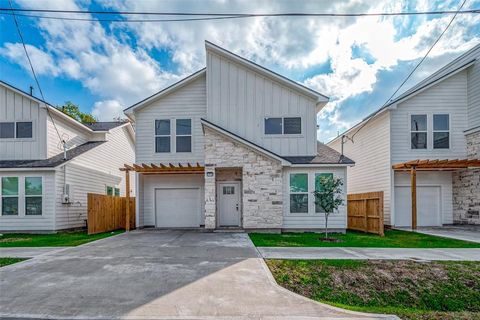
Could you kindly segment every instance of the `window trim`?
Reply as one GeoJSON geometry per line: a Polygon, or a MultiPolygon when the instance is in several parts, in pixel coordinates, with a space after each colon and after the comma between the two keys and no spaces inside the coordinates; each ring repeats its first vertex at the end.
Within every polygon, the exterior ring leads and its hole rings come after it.
{"type": "MultiPolygon", "coordinates": [[[[1,202],[0,205],[0,219],[9,219],[13,218],[18,219],[18,218],[25,219],[46,219],[49,217],[44,215],[45,209],[45,198],[47,194],[44,190],[45,190],[45,175],[28,174],[10,175],[1,175],[0,178],[0,203],[4,195],[1,194],[2,178],[14,177],[18,178],[18,196],[10,196],[18,198],[18,215],[3,215],[1,202]],[[42,215],[26,215],[26,197],[34,197],[29,195],[27,196],[25,190],[25,178],[41,178],[42,190],[42,215]]],[[[8,195],[4,197],[9,197],[8,195]]]]}
{"type": "Polygon", "coordinates": [[[408,117],[409,137],[408,135],[409,140],[410,150],[420,151],[429,150],[429,115],[426,113],[410,113],[408,117]],[[426,138],[425,143],[426,141],[426,147],[424,148],[413,148],[412,141],[412,134],[415,133],[424,133],[426,134],[426,138]],[[412,127],[412,116],[425,116],[426,120],[426,130],[413,130],[412,127]]]}
{"type": "Polygon", "coordinates": [[[288,213],[291,215],[310,215],[310,174],[307,170],[307,172],[303,171],[299,171],[297,172],[290,172],[288,175],[288,182],[287,186],[288,190],[288,213]],[[305,195],[306,193],[307,197],[307,212],[291,212],[291,195],[297,195],[295,194],[305,195]],[[292,192],[290,183],[292,174],[293,175],[297,175],[299,174],[303,174],[307,176],[307,191],[303,192],[292,192]]]}
{"type": "Polygon", "coordinates": [[[175,142],[175,153],[180,153],[185,154],[192,153],[193,151],[193,119],[191,118],[175,118],[174,140],[175,142]],[[190,151],[182,151],[178,152],[177,149],[177,137],[190,137],[190,151]],[[189,135],[185,134],[177,134],[177,121],[180,120],[190,120],[190,133],[189,135]]]}
{"type": "Polygon", "coordinates": [[[451,148],[451,117],[449,113],[432,113],[432,150],[450,150],[451,148]],[[448,130],[435,130],[434,121],[435,115],[444,115],[448,117],[448,130]],[[435,133],[448,133],[448,148],[435,148],[435,136],[434,138],[435,133]]]}
{"type": "Polygon", "coordinates": [[[23,189],[24,195],[23,193],[24,212],[24,216],[29,217],[42,217],[44,212],[44,181],[43,176],[32,176],[28,175],[23,177],[23,181],[24,181],[23,185],[23,189]],[[34,198],[34,197],[43,199],[42,200],[41,207],[41,214],[39,215],[27,215],[27,211],[26,200],[28,198],[34,198]],[[27,195],[26,190],[26,179],[29,178],[40,178],[41,182],[41,191],[42,191],[40,195],[27,195]]]}
{"type": "Polygon", "coordinates": [[[174,130],[172,127],[173,118],[157,118],[153,120],[153,132],[154,136],[153,143],[153,148],[154,154],[170,154],[174,153],[173,148],[172,137],[174,136],[172,131],[174,130]],[[168,120],[170,124],[170,134],[168,135],[157,135],[156,132],[156,122],[161,120],[168,120]],[[157,137],[169,137],[170,143],[170,147],[168,152],[157,152],[156,143],[157,137]]]}
{"type": "Polygon", "coordinates": [[[272,137],[270,138],[277,137],[303,137],[304,133],[304,121],[302,116],[294,115],[286,115],[284,116],[264,116],[263,119],[263,136],[266,137],[272,137]],[[282,133],[276,134],[268,134],[264,131],[266,131],[266,127],[265,123],[266,119],[270,119],[268,118],[278,118],[282,119],[281,123],[282,129],[282,133]],[[301,131],[298,135],[298,133],[291,134],[285,133],[285,118],[300,118],[300,127],[301,131]]]}
{"type": "Polygon", "coordinates": [[[17,176],[13,176],[7,175],[5,176],[0,176],[0,216],[5,217],[19,217],[21,212],[20,208],[21,206],[21,200],[20,202],[21,194],[21,188],[20,184],[21,180],[21,177],[17,176]],[[17,194],[15,195],[3,195],[3,178],[17,178],[17,194]],[[17,214],[15,215],[4,215],[3,210],[3,199],[6,198],[17,198],[17,214]]]}

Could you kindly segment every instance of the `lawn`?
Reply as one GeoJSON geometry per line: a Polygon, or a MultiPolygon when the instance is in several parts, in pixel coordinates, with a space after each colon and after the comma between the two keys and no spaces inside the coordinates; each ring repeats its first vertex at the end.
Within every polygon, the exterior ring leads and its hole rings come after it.
{"type": "Polygon", "coordinates": [[[480,244],[459,240],[434,236],[411,232],[396,230],[386,230],[384,238],[374,234],[361,233],[363,232],[347,231],[346,234],[335,233],[337,234],[329,234],[329,238],[336,238],[341,240],[341,242],[323,242],[319,240],[325,234],[317,233],[284,233],[280,234],[264,233],[250,233],[249,235],[255,246],[262,247],[379,247],[402,248],[480,248],[480,244]]]}
{"type": "Polygon", "coordinates": [[[412,261],[372,260],[268,260],[266,261],[276,280],[280,285],[292,291],[315,300],[351,310],[367,312],[395,314],[404,319],[424,320],[429,319],[480,319],[480,262],[436,262],[420,263],[412,261]]]}
{"type": "Polygon", "coordinates": [[[0,236],[0,247],[49,247],[76,246],[107,237],[121,233],[122,231],[117,231],[88,235],[86,231],[75,231],[73,232],[63,232],[48,234],[29,234],[23,233],[9,234],[7,233],[0,236]]]}
{"type": "Polygon", "coordinates": [[[26,260],[26,258],[17,258],[3,257],[5,258],[0,258],[0,267],[2,267],[19,262],[26,260]]]}

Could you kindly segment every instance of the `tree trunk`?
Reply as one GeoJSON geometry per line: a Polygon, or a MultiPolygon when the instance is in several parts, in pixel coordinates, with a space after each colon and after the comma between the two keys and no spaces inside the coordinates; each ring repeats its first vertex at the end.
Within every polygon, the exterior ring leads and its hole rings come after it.
{"type": "Polygon", "coordinates": [[[326,240],[328,237],[328,214],[325,214],[325,238],[326,240]]]}

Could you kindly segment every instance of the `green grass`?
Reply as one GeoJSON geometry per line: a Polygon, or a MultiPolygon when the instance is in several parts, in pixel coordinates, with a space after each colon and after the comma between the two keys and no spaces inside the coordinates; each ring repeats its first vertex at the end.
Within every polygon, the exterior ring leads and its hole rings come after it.
{"type": "Polygon", "coordinates": [[[0,238],[0,247],[49,247],[76,246],[107,237],[121,233],[124,231],[119,230],[117,231],[88,235],[86,231],[63,232],[48,234],[28,234],[24,233],[8,234],[3,234],[0,238]]]}
{"type": "Polygon", "coordinates": [[[480,262],[436,262],[420,263],[412,261],[356,260],[267,260],[268,265],[277,282],[282,286],[290,290],[315,300],[351,310],[366,312],[395,314],[404,319],[480,319],[480,262]]]}
{"type": "Polygon", "coordinates": [[[3,258],[0,258],[0,267],[2,267],[19,262],[26,260],[26,258],[14,258],[7,257],[3,258]]]}
{"type": "Polygon", "coordinates": [[[361,233],[363,232],[347,231],[347,234],[329,234],[329,238],[336,238],[341,240],[341,242],[323,242],[319,240],[325,235],[321,233],[284,233],[280,234],[264,233],[250,233],[249,235],[254,244],[259,247],[379,247],[402,248],[480,248],[480,243],[475,243],[459,240],[428,235],[424,234],[397,230],[386,230],[384,238],[374,234],[361,233]]]}

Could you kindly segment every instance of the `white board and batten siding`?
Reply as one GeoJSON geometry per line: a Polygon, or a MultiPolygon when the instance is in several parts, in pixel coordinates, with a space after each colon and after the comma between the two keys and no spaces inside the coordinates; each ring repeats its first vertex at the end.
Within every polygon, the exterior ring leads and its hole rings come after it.
{"type": "MultiPolygon", "coordinates": [[[[168,227],[168,225],[161,225],[161,222],[156,214],[157,208],[161,208],[162,204],[155,202],[163,199],[157,194],[163,190],[195,190],[198,194],[198,200],[196,206],[192,207],[195,211],[193,214],[197,215],[199,224],[197,227],[205,221],[204,216],[204,178],[202,174],[198,175],[146,175],[142,177],[143,188],[143,192],[141,192],[142,202],[142,208],[143,216],[140,217],[141,226],[147,226],[168,227]]],[[[173,219],[175,219],[175,212],[170,212],[169,216],[173,219]]]]}
{"type": "Polygon", "coordinates": [[[391,111],[391,124],[392,164],[418,159],[462,159],[466,157],[466,140],[464,131],[468,129],[467,118],[467,71],[464,70],[452,76],[398,104],[396,109],[391,111]],[[415,114],[427,114],[428,145],[428,149],[411,149],[410,117],[415,114]],[[450,149],[433,149],[433,114],[449,114],[450,128],[450,149]]]}
{"type": "MultiPolygon", "coordinates": [[[[284,210],[283,217],[283,229],[308,229],[325,228],[325,215],[322,213],[315,213],[314,195],[312,192],[315,187],[315,173],[332,173],[335,177],[339,178],[348,183],[346,175],[346,167],[329,167],[320,167],[314,168],[310,167],[302,168],[297,167],[295,168],[284,168],[283,172],[284,188],[283,192],[284,196],[283,205],[284,210]],[[289,189],[290,173],[308,173],[309,205],[309,213],[290,213],[290,191],[289,189]]],[[[328,223],[328,228],[336,230],[345,230],[347,227],[347,185],[345,183],[343,189],[343,196],[345,200],[344,204],[338,208],[338,212],[333,213],[329,216],[328,223]]]]}
{"type": "Polygon", "coordinates": [[[63,145],[61,142],[60,137],[67,142],[67,149],[70,149],[85,143],[92,140],[93,134],[82,128],[78,125],[73,125],[72,123],[58,117],[51,112],[53,119],[54,117],[55,127],[50,117],[47,118],[48,138],[48,151],[47,158],[49,158],[59,154],[63,152],[63,145]],[[55,128],[56,125],[58,132],[58,134],[55,128]]]}
{"type": "Polygon", "coordinates": [[[41,159],[46,158],[47,154],[47,134],[45,125],[47,116],[45,108],[40,106],[38,102],[14,91],[0,84],[0,122],[12,122],[19,121],[32,122],[32,138],[16,139],[17,138],[7,139],[1,139],[0,144],[0,160],[20,160],[41,159]]]}
{"type": "MultiPolygon", "coordinates": [[[[380,191],[384,192],[384,223],[390,225],[390,212],[392,175],[390,156],[390,116],[389,111],[386,111],[372,120],[355,135],[353,144],[349,139],[344,145],[344,154],[348,157],[355,161],[355,166],[347,168],[348,177],[347,186],[349,194],[380,191]]],[[[327,145],[341,153],[341,139],[337,139],[327,145]]],[[[357,129],[348,134],[352,136],[357,129]]]]}
{"type": "Polygon", "coordinates": [[[19,197],[18,201],[19,207],[19,214],[15,216],[11,215],[0,215],[0,231],[15,231],[19,230],[26,231],[49,231],[54,230],[55,222],[55,171],[36,171],[32,172],[18,171],[10,171],[8,172],[0,172],[0,177],[19,177],[19,197]],[[42,177],[42,215],[25,215],[25,177],[42,177]]]}
{"type": "Polygon", "coordinates": [[[221,56],[207,49],[207,70],[208,120],[244,138],[278,154],[283,156],[316,155],[316,100],[261,74],[253,69],[239,64],[232,60],[221,56]],[[302,134],[298,135],[264,135],[264,117],[297,117],[301,116],[302,134]]]}
{"type": "Polygon", "coordinates": [[[204,159],[204,142],[201,121],[206,115],[206,77],[202,76],[169,94],[154,101],[135,112],[136,138],[136,143],[135,147],[136,155],[136,163],[167,163],[171,162],[176,164],[189,162],[194,164],[198,162],[203,165],[204,159]],[[188,153],[177,153],[173,152],[175,143],[175,123],[174,119],[192,119],[192,152],[188,153]],[[171,144],[172,152],[168,153],[155,153],[155,121],[161,119],[171,119],[171,144]]]}
{"type": "Polygon", "coordinates": [[[468,129],[480,129],[480,45],[479,48],[475,51],[474,55],[477,60],[476,63],[467,69],[467,85],[468,103],[468,129]]]}

